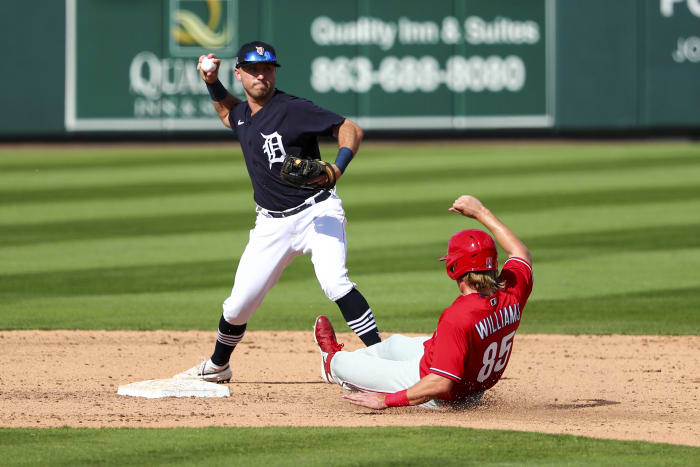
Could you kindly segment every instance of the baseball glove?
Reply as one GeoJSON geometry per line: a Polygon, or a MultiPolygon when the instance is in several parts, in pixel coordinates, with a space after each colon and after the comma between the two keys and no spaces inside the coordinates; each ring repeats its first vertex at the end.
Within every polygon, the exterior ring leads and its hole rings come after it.
{"type": "Polygon", "coordinates": [[[312,159],[305,159],[300,157],[288,155],[283,162],[280,175],[283,180],[297,187],[312,188],[321,188],[328,189],[333,187],[336,182],[336,175],[333,167],[325,161],[312,159]]]}

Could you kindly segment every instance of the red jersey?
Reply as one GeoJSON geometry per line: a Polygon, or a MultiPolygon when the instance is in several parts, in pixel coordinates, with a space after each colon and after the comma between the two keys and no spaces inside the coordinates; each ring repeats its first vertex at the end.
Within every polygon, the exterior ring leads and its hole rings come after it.
{"type": "Polygon", "coordinates": [[[506,287],[489,297],[483,297],[475,293],[459,297],[441,314],[437,328],[432,337],[424,343],[424,355],[420,362],[420,373],[421,379],[430,372],[451,379],[456,383],[452,391],[439,398],[450,401],[458,401],[473,393],[488,390],[500,379],[507,365],[512,349],[515,332],[519,325],[523,309],[532,290],[533,280],[531,267],[523,258],[511,257],[506,261],[499,277],[500,281],[505,281],[506,287]]]}

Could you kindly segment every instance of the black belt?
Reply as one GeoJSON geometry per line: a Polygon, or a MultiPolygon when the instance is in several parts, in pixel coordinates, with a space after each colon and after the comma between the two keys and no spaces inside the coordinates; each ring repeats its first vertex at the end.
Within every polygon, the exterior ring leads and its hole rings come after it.
{"type": "Polygon", "coordinates": [[[313,205],[328,199],[332,194],[328,191],[323,191],[308,201],[294,208],[284,211],[270,211],[265,209],[261,212],[274,218],[282,218],[291,216],[303,211],[313,205]]]}

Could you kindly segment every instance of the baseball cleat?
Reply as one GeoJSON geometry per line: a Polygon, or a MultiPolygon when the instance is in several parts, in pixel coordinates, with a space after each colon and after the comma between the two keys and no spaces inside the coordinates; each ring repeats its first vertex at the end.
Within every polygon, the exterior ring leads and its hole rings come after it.
{"type": "Polygon", "coordinates": [[[181,373],[175,375],[173,378],[178,379],[197,379],[209,382],[221,383],[225,383],[229,382],[232,376],[232,372],[228,363],[224,367],[215,366],[209,358],[201,363],[181,373]]]}
{"type": "Polygon", "coordinates": [[[343,344],[338,344],[332,325],[326,316],[321,315],[316,320],[314,327],[314,339],[320,350],[322,359],[321,370],[322,378],[329,383],[335,383],[332,375],[330,366],[331,360],[335,353],[343,348],[343,344]]]}

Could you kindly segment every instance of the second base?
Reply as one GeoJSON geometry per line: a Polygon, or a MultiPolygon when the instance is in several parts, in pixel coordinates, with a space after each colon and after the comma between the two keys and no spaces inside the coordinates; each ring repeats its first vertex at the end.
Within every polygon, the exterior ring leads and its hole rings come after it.
{"type": "Polygon", "coordinates": [[[131,383],[118,387],[117,395],[150,398],[177,397],[230,397],[230,391],[228,387],[224,385],[207,382],[195,379],[156,379],[131,383]]]}

